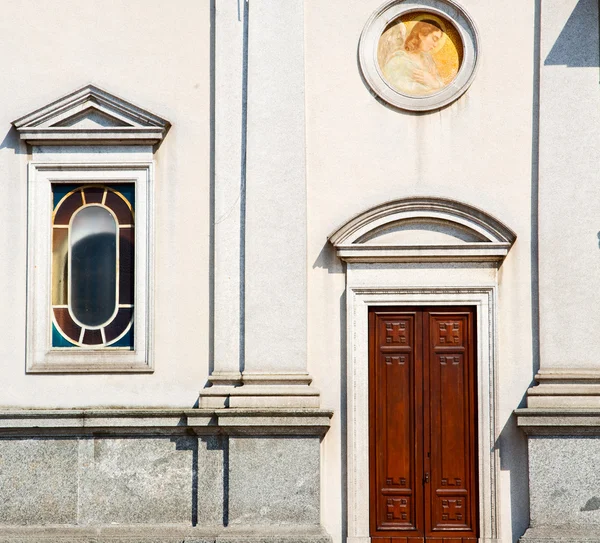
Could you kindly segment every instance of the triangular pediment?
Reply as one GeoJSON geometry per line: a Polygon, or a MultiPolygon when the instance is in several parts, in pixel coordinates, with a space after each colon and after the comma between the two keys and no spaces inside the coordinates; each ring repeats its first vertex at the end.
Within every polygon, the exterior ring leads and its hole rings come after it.
{"type": "Polygon", "coordinates": [[[170,127],[170,123],[154,114],[92,85],[89,85],[32,112],[13,122],[22,139],[33,145],[53,144],[62,145],[115,143],[130,144],[155,144],[162,139],[170,127]]]}
{"type": "Polygon", "coordinates": [[[485,261],[501,262],[507,254],[516,238],[514,232],[492,216],[470,205],[452,200],[439,198],[415,197],[386,203],[366,211],[353,218],[330,235],[329,239],[336,249],[339,257],[348,262],[405,262],[442,261],[446,262],[485,261]]]}
{"type": "Polygon", "coordinates": [[[65,119],[55,123],[51,126],[58,127],[85,128],[108,128],[133,126],[132,124],[105,113],[93,107],[90,107],[78,114],[70,116],[65,119]]]}

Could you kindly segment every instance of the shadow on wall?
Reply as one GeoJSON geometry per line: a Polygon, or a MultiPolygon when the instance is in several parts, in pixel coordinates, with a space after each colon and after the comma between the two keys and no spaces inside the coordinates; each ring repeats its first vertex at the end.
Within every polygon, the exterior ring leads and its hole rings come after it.
{"type": "Polygon", "coordinates": [[[195,527],[199,524],[213,522],[221,520],[224,527],[229,525],[229,448],[227,438],[222,436],[184,436],[171,438],[171,442],[175,443],[177,451],[192,451],[191,509],[191,525],[195,527]],[[215,518],[215,514],[222,510],[222,519],[215,518]],[[216,503],[221,498],[222,504],[216,503]]]}
{"type": "MultiPolygon", "coordinates": [[[[517,425],[516,417],[512,415],[505,424],[494,446],[500,451],[500,471],[508,471],[510,475],[510,497],[511,501],[512,541],[517,542],[529,526],[529,484],[527,438],[517,425]]],[[[525,407],[525,395],[519,406],[525,407]]]]}
{"type": "Polygon", "coordinates": [[[549,66],[561,65],[569,67],[600,67],[600,41],[599,8],[597,0],[579,0],[576,6],[547,57],[544,61],[544,65],[549,66]]]}
{"type": "Polygon", "coordinates": [[[337,257],[335,248],[328,242],[326,242],[312,266],[313,269],[321,268],[322,269],[327,269],[329,274],[340,273],[344,273],[345,270],[343,262],[337,257]]]}
{"type": "Polygon", "coordinates": [[[27,148],[25,142],[21,141],[18,133],[14,125],[6,134],[4,138],[0,144],[0,150],[7,149],[12,149],[15,154],[19,155],[23,154],[27,154],[27,148]]]}

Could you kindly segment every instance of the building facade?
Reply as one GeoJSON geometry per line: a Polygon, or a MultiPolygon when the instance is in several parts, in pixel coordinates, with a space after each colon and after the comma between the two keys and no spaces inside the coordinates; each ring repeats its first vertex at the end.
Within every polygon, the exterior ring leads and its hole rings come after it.
{"type": "Polygon", "coordinates": [[[326,543],[587,542],[600,540],[600,370],[595,359],[600,301],[596,273],[600,268],[600,32],[597,0],[419,0],[208,0],[54,1],[2,2],[5,74],[1,97],[0,168],[5,205],[0,217],[0,368],[0,542],[249,542],[326,543]]]}

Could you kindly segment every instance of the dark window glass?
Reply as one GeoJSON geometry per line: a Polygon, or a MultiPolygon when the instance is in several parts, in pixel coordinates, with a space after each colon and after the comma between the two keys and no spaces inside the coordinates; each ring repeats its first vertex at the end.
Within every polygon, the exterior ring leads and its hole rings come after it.
{"type": "Polygon", "coordinates": [[[117,224],[112,214],[105,208],[98,206],[87,206],[77,213],[72,222],[70,236],[70,305],[76,319],[86,326],[98,326],[108,321],[115,311],[116,299],[117,271],[117,224]]]}
{"type": "Polygon", "coordinates": [[[135,187],[131,182],[115,185],[53,184],[52,291],[52,304],[54,315],[52,330],[52,346],[60,348],[80,346],[126,348],[133,348],[134,265],[135,261],[134,210],[135,187]]]}

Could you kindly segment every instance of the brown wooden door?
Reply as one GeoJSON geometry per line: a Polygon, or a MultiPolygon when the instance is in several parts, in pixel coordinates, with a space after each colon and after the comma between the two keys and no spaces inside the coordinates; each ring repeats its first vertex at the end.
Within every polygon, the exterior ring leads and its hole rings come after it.
{"type": "Polygon", "coordinates": [[[371,536],[375,543],[467,543],[477,539],[478,514],[476,428],[476,375],[474,309],[467,307],[432,307],[428,308],[372,308],[369,315],[370,353],[370,514],[371,536]]]}

